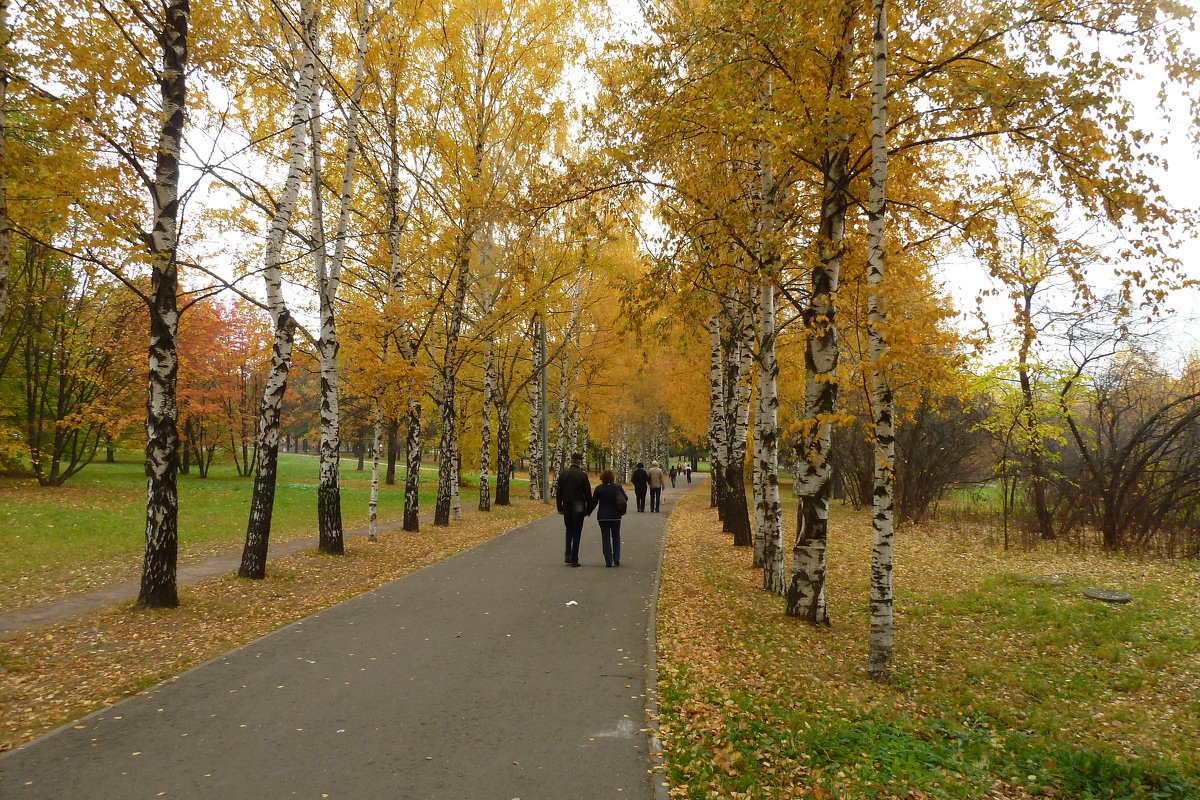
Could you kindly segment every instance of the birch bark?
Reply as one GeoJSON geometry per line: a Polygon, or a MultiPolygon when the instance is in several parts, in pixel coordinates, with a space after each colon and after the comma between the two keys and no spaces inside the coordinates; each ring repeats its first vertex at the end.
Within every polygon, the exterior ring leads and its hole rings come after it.
{"type": "Polygon", "coordinates": [[[7,179],[8,173],[7,142],[7,91],[9,80],[10,33],[9,28],[9,0],[0,0],[0,320],[6,315],[9,290],[9,278],[11,254],[10,239],[11,226],[7,201],[7,179]]]}
{"type": "Polygon", "coordinates": [[[887,161],[887,76],[888,56],[886,0],[873,0],[874,23],[871,93],[871,172],[868,203],[868,250],[867,255],[868,323],[872,368],[872,404],[874,416],[874,475],[870,609],[870,635],[868,675],[877,682],[890,682],[893,645],[893,558],[894,516],[893,511],[895,447],[893,394],[886,373],[886,360],[889,347],[883,333],[886,317],[886,309],[882,293],[885,277],[885,257],[887,161]]]}
{"type": "MultiPolygon", "coordinates": [[[[768,142],[760,142],[757,153],[759,174],[758,245],[761,250],[760,284],[758,294],[758,346],[759,364],[756,415],[757,496],[756,501],[756,545],[762,541],[763,589],[779,594],[784,594],[786,581],[782,535],[782,508],[778,478],[779,459],[778,388],[779,365],[776,356],[775,282],[780,271],[780,234],[778,218],[781,189],[776,181],[768,142]]],[[[768,83],[766,90],[767,103],[771,101],[773,87],[768,83]]]]}
{"type": "Polygon", "coordinates": [[[710,507],[717,508],[720,516],[725,512],[723,503],[725,480],[722,460],[726,449],[725,418],[724,373],[722,366],[722,354],[721,315],[715,312],[708,321],[710,350],[709,386],[710,390],[709,407],[708,441],[710,457],[711,484],[710,489],[710,507]]]}
{"type": "Polygon", "coordinates": [[[187,0],[170,0],[165,5],[164,25],[161,32],[162,70],[160,81],[162,112],[152,191],[154,221],[152,229],[146,239],[151,255],[152,276],[149,343],[145,465],[147,477],[146,547],[137,606],[143,607],[174,607],[178,605],[176,578],[178,539],[178,502],[176,478],[180,443],[177,425],[176,391],[178,360],[177,260],[180,157],[186,121],[186,89],[190,6],[187,0]]]}
{"type": "Polygon", "coordinates": [[[286,390],[296,325],[284,298],[282,288],[283,242],[289,228],[299,193],[305,164],[307,127],[315,74],[315,62],[312,39],[316,23],[314,5],[311,0],[305,0],[301,7],[301,35],[296,43],[299,59],[290,125],[288,169],[284,185],[268,230],[264,253],[264,283],[274,334],[271,363],[259,409],[257,467],[244,547],[238,574],[242,578],[261,579],[265,577],[276,482],[282,405],[286,390]]]}
{"type": "Polygon", "coordinates": [[[535,501],[543,498],[546,471],[540,433],[542,426],[542,416],[545,412],[546,366],[546,353],[542,344],[544,340],[542,333],[543,320],[540,314],[536,314],[531,327],[533,338],[532,346],[533,354],[532,362],[535,375],[530,382],[530,428],[529,432],[530,488],[530,499],[535,501]]]}
{"type": "MultiPolygon", "coordinates": [[[[490,339],[484,345],[484,379],[481,418],[481,433],[479,475],[479,490],[478,511],[491,511],[490,474],[491,426],[490,412],[495,396],[496,376],[493,345],[490,339]]],[[[489,307],[485,313],[490,313],[489,307]]]]}
{"type": "Polygon", "coordinates": [[[312,258],[319,305],[320,328],[317,343],[320,379],[320,435],[318,447],[319,466],[317,495],[318,551],[339,556],[344,552],[341,519],[339,474],[340,452],[340,414],[337,387],[337,359],[338,345],[335,307],[338,277],[335,267],[328,257],[321,189],[323,181],[320,93],[318,80],[312,99],[309,125],[312,151],[310,173],[312,258]]]}
{"type": "Polygon", "coordinates": [[[442,429],[439,448],[439,470],[437,495],[433,525],[438,526],[448,526],[450,522],[454,495],[457,488],[457,428],[456,393],[457,347],[464,319],[467,283],[469,278],[469,259],[471,240],[469,233],[464,233],[458,254],[454,295],[443,354],[440,408],[442,429]]]}
{"type": "Polygon", "coordinates": [[[510,438],[511,432],[511,411],[507,398],[498,393],[496,397],[497,425],[497,454],[496,458],[497,468],[495,504],[499,506],[507,506],[511,504],[510,494],[511,486],[511,477],[513,473],[510,438]]]}
{"type": "Polygon", "coordinates": [[[367,38],[370,27],[371,0],[363,0],[360,13],[354,81],[346,111],[346,153],[343,167],[333,253],[327,264],[321,195],[321,117],[319,105],[319,91],[314,92],[311,124],[313,216],[315,245],[313,256],[317,287],[319,294],[320,332],[317,345],[320,359],[321,427],[318,503],[319,551],[331,554],[343,554],[344,546],[339,478],[340,438],[339,382],[337,357],[340,346],[337,330],[337,296],[348,234],[355,162],[358,146],[359,107],[363,88],[367,38]]]}
{"type": "Polygon", "coordinates": [[[371,542],[377,541],[377,528],[378,512],[380,452],[383,446],[383,439],[384,417],[382,405],[377,399],[374,404],[374,414],[372,463],[370,483],[370,494],[368,508],[368,527],[367,540],[371,542]]]}
{"type": "Polygon", "coordinates": [[[753,342],[756,330],[752,291],[738,290],[727,301],[725,311],[727,317],[724,374],[725,425],[727,446],[723,467],[725,481],[724,498],[723,531],[732,534],[734,546],[753,546],[753,541],[745,483],[745,468],[749,415],[749,376],[753,366],[753,342]]]}
{"type": "Polygon", "coordinates": [[[406,445],[405,449],[406,459],[405,492],[403,527],[404,531],[415,532],[420,528],[419,514],[419,491],[420,483],[422,407],[419,400],[410,400],[407,418],[406,445]]]}
{"type": "MultiPolygon", "coordinates": [[[[805,359],[806,373],[805,421],[808,426],[799,446],[803,449],[801,484],[791,580],[788,587],[786,613],[819,625],[830,626],[825,593],[826,559],[829,507],[832,488],[830,457],[833,416],[837,406],[839,345],[836,326],[836,303],[845,229],[849,153],[843,119],[835,116],[829,123],[828,146],[822,160],[824,183],[818,231],[818,258],[812,272],[810,299],[802,315],[807,333],[805,359]]],[[[843,11],[842,32],[844,44],[832,64],[832,92],[843,96],[847,91],[852,40],[851,29],[853,14],[848,5],[843,11]]]]}

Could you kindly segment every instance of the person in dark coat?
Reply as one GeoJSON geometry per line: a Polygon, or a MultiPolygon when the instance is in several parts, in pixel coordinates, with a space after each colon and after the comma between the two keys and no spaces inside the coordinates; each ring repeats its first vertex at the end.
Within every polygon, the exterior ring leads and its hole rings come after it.
{"type": "Polygon", "coordinates": [[[631,475],[631,480],[633,484],[635,493],[637,509],[638,512],[644,512],[647,489],[649,482],[649,476],[644,467],[643,462],[638,462],[635,469],[631,475]]]}
{"type": "Polygon", "coordinates": [[[584,520],[590,512],[589,505],[592,499],[591,487],[587,474],[582,468],[582,454],[571,454],[571,464],[559,474],[556,489],[556,503],[558,512],[564,516],[565,536],[565,563],[573,567],[579,567],[578,554],[579,546],[584,520]]]}
{"type": "Polygon", "coordinates": [[[592,510],[597,510],[597,518],[601,533],[602,549],[606,567],[620,566],[621,548],[620,533],[621,519],[627,506],[627,496],[622,486],[615,483],[615,476],[612,470],[604,470],[600,476],[601,484],[596,489],[588,508],[589,516],[592,510]]]}

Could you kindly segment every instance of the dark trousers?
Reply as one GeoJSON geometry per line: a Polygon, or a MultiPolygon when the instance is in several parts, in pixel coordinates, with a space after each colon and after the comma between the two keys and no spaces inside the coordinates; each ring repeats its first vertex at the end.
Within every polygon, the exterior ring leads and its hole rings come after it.
{"type": "Polygon", "coordinates": [[[651,512],[660,512],[661,498],[662,487],[658,488],[650,487],[650,507],[651,512]]]}
{"type": "Polygon", "coordinates": [[[621,520],[601,520],[599,522],[604,560],[607,566],[620,563],[621,549],[620,532],[621,520]]]}
{"type": "Polygon", "coordinates": [[[639,487],[635,486],[635,494],[637,509],[640,513],[645,511],[646,493],[646,486],[639,487]]]}
{"type": "Polygon", "coordinates": [[[581,536],[585,515],[567,511],[563,513],[565,529],[565,563],[578,563],[578,554],[581,536]]]}

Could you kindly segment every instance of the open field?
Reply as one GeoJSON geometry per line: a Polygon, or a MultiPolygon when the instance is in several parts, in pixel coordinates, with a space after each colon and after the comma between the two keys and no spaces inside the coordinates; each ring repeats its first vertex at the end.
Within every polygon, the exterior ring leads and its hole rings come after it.
{"type": "MultiPolygon", "coordinates": [[[[894,685],[881,687],[866,679],[869,518],[836,506],[831,528],[827,589],[833,628],[818,630],[783,615],[783,599],[763,592],[748,549],[731,547],[704,495],[687,497],[672,518],[659,610],[659,681],[672,796],[692,798],[1172,798],[1194,800],[1200,792],[1200,564],[1086,554],[1063,547],[1003,552],[981,532],[930,528],[899,530],[896,539],[896,656],[894,685]],[[1107,605],[1080,596],[1090,586],[1124,589],[1136,597],[1128,606],[1107,605]],[[1029,578],[1060,577],[1066,586],[1040,585],[1029,578]]],[[[786,532],[794,527],[794,502],[785,519],[786,532]]]]}
{"type": "MultiPolygon", "coordinates": [[[[31,478],[0,477],[0,614],[107,584],[138,579],[144,547],[145,481],[141,460],[113,464],[94,463],[59,488],[40,487],[31,478]]],[[[244,538],[253,480],[237,476],[231,466],[214,464],[208,478],[180,475],[180,564],[187,564],[239,548],[244,538]]],[[[272,528],[273,543],[316,535],[317,460],[310,456],[281,454],[272,528]]],[[[356,472],[354,459],[342,459],[341,470],[343,520],[347,530],[366,524],[371,466],[356,472]]],[[[380,478],[380,523],[399,522],[403,512],[403,477],[389,487],[380,478]]],[[[436,488],[436,473],[431,470],[422,476],[421,512],[432,513],[436,488]]],[[[463,488],[463,509],[476,505],[477,491],[463,488]]]]}

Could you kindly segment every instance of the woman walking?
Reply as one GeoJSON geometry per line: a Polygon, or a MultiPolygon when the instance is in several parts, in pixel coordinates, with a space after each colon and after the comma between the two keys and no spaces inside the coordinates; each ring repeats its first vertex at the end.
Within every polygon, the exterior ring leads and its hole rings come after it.
{"type": "Polygon", "coordinates": [[[595,488],[587,513],[591,514],[592,510],[598,509],[597,518],[601,532],[602,548],[606,567],[620,566],[620,534],[621,518],[626,512],[628,499],[623,487],[615,483],[615,476],[613,470],[604,470],[600,476],[601,484],[595,488]]]}

